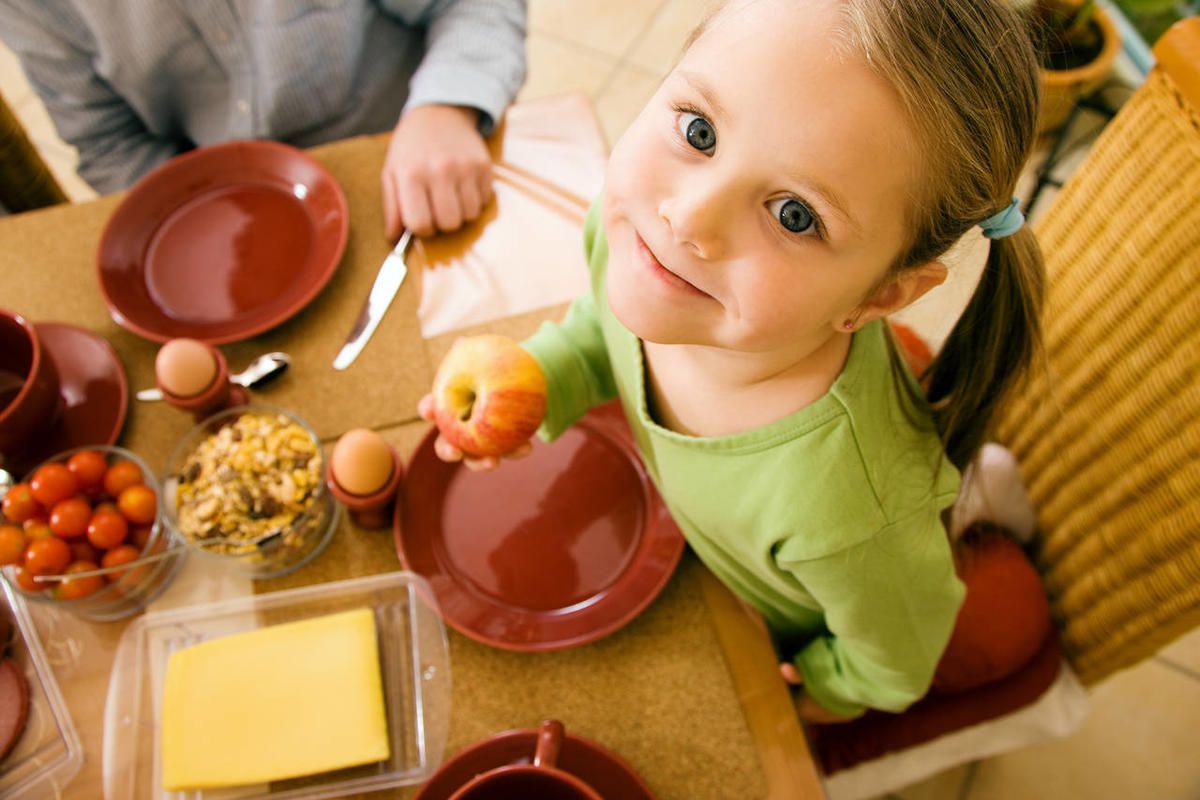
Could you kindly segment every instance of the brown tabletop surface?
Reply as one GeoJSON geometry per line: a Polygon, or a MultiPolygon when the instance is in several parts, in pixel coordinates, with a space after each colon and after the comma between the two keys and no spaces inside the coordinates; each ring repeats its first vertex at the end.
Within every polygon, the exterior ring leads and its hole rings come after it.
{"type": "MultiPolygon", "coordinates": [[[[562,719],[568,730],[592,738],[625,757],[661,800],[712,798],[820,798],[820,783],[761,620],[739,602],[688,552],[660,597],[632,623],[595,643],[556,652],[525,655],[491,648],[449,631],[453,691],[447,757],[496,731],[536,726],[545,717],[562,719]]],[[[341,433],[356,426],[378,429],[406,459],[428,428],[415,416],[415,402],[430,386],[434,367],[457,334],[488,330],[522,338],[544,320],[561,316],[562,306],[544,309],[424,340],[417,319],[422,268],[451,265],[480,238],[476,229],[422,244],[411,260],[417,278],[408,280],[356,364],[340,373],[330,366],[389,248],[383,234],[378,176],[387,140],[378,136],[350,139],[309,151],[334,175],[346,194],[351,218],[349,244],[335,276],[319,296],[295,317],[263,335],[221,347],[234,371],[260,352],[283,349],[293,357],[293,369],[256,399],[294,411],[314,425],[328,450],[341,433]]],[[[158,346],[123,329],[112,320],[98,290],[94,257],[105,223],[123,197],[119,195],[0,219],[0,305],[36,321],[68,321],[107,338],[122,360],[132,391],[153,384],[153,360],[158,346]]],[[[579,229],[587,201],[562,158],[562,143],[576,147],[571,159],[604,159],[604,143],[585,99],[568,97],[514,107],[493,146],[500,180],[539,200],[560,223],[579,229]]],[[[89,798],[101,796],[103,714],[113,655],[127,622],[88,623],[32,602],[30,606],[83,745],[86,762],[61,796],[89,798]]],[[[311,564],[286,577],[254,584],[257,593],[401,569],[390,531],[362,531],[345,514],[328,548],[311,564]]],[[[162,403],[131,403],[120,442],[160,471],[177,439],[193,425],[191,417],[162,403]]],[[[565,246],[558,228],[537,247],[540,256],[582,260],[580,245],[565,246]]],[[[500,212],[486,214],[479,226],[522,225],[502,196],[500,212]]],[[[515,276],[527,251],[488,256],[513,259],[515,276]]],[[[412,787],[372,796],[411,797],[412,787]]]]}

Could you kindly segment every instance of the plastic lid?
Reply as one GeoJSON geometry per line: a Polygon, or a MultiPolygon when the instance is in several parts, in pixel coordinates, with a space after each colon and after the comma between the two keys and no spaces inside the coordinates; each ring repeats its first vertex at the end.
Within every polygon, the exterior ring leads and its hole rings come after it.
{"type": "MultiPolygon", "coordinates": [[[[430,586],[420,576],[406,572],[396,572],[149,614],[134,621],[122,636],[113,667],[104,725],[104,794],[109,800],[175,797],[162,789],[160,709],[167,660],[174,651],[220,636],[365,607],[374,610],[379,636],[379,653],[392,754],[387,761],[266,785],[238,788],[236,796],[317,800],[424,782],[440,765],[448,732],[450,703],[449,655],[445,630],[430,586]]],[[[193,799],[229,794],[229,790],[186,793],[193,799]]]]}

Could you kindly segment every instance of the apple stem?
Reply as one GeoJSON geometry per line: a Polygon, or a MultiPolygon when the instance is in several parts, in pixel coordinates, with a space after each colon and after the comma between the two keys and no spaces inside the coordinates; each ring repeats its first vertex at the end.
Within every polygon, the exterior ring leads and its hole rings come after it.
{"type": "Polygon", "coordinates": [[[465,404],[462,411],[460,413],[460,420],[465,422],[469,419],[472,413],[476,395],[474,391],[468,390],[465,394],[465,404]]]}

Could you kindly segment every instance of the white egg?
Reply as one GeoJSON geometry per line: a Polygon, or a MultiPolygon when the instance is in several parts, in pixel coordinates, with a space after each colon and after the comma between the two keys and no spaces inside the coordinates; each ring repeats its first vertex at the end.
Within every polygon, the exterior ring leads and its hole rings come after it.
{"type": "Polygon", "coordinates": [[[341,488],[353,495],[370,495],[382,489],[390,480],[394,467],[392,450],[380,434],[372,430],[359,428],[348,431],[340,438],[334,447],[330,459],[330,466],[334,479],[341,488]]]}
{"type": "Polygon", "coordinates": [[[182,338],[169,341],[158,352],[155,362],[155,369],[158,382],[166,391],[178,397],[191,397],[199,394],[211,386],[217,374],[217,360],[207,345],[195,340],[182,338]]]}

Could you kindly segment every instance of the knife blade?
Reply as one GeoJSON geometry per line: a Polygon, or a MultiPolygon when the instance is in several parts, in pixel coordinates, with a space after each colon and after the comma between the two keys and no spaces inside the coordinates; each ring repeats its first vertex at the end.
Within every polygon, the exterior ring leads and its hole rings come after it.
{"type": "Polygon", "coordinates": [[[333,361],[333,367],[338,370],[344,370],[354,362],[379,324],[408,273],[405,254],[412,237],[411,231],[405,230],[394,248],[381,265],[367,299],[345,342],[333,361]]]}

